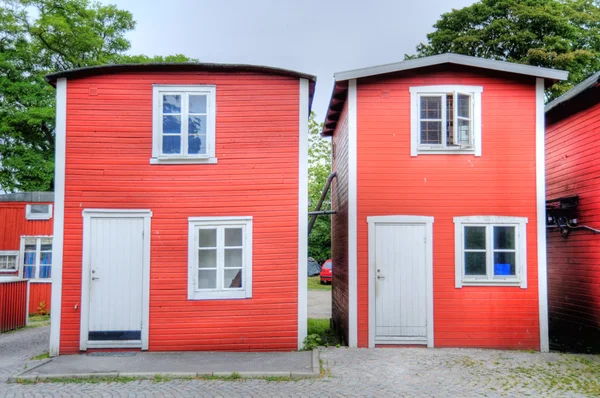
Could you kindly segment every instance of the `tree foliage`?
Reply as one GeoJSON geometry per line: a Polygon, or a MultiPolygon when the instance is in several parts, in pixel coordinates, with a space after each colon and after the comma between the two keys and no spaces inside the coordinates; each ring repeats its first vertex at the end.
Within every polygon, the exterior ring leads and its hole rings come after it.
{"type": "Polygon", "coordinates": [[[8,192],[41,190],[45,191],[53,189],[54,152],[54,90],[44,79],[47,74],[74,68],[104,64],[148,62],[179,62],[188,60],[185,56],[159,57],[133,56],[124,54],[130,47],[130,43],[124,36],[136,26],[131,13],[111,5],[104,5],[86,0],[0,0],[0,189],[8,192]]]}
{"type": "Polygon", "coordinates": [[[427,56],[449,52],[532,65],[566,70],[570,72],[569,81],[557,83],[547,91],[548,101],[555,98],[600,69],[600,2],[596,0],[481,0],[475,4],[443,14],[434,25],[435,31],[427,35],[427,42],[417,46],[417,55],[406,58],[427,56]]]}
{"type": "MultiPolygon", "coordinates": [[[[320,136],[323,125],[315,121],[315,114],[311,113],[309,124],[309,169],[308,176],[309,210],[314,210],[317,205],[327,178],[331,172],[331,141],[320,136]]],[[[309,257],[313,257],[317,262],[321,263],[327,259],[331,258],[331,235],[330,222],[331,216],[325,215],[318,217],[308,238],[308,251],[309,257]]],[[[331,195],[329,191],[321,210],[326,210],[331,209],[331,195]]]]}

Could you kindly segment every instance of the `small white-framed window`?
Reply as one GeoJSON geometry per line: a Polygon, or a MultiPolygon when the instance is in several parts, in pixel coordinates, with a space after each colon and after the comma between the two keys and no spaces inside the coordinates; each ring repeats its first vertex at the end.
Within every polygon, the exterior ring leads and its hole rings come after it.
{"type": "Polygon", "coordinates": [[[52,204],[26,204],[26,220],[48,220],[52,218],[52,204]]]}
{"type": "Polygon", "coordinates": [[[41,280],[51,280],[52,260],[52,244],[53,238],[49,236],[42,236],[38,237],[28,236],[21,236],[21,255],[22,277],[26,279],[41,280]]]}
{"type": "Polygon", "coordinates": [[[18,261],[19,257],[19,251],[0,251],[0,274],[5,273],[14,273],[18,271],[18,267],[19,263],[18,261]]]}
{"type": "Polygon", "coordinates": [[[468,216],[454,218],[455,230],[455,245],[456,289],[465,286],[519,286],[527,289],[526,226],[528,219],[524,217],[493,216],[468,216]]]}
{"type": "Polygon", "coordinates": [[[440,86],[422,86],[410,87],[411,102],[410,106],[411,114],[411,156],[417,156],[421,154],[473,154],[481,157],[481,94],[484,87],[476,86],[462,86],[442,85],[440,86]]]}
{"type": "Polygon", "coordinates": [[[217,299],[235,299],[250,298],[252,294],[252,217],[191,217],[187,220],[189,225],[188,284],[188,300],[217,299]]]}
{"type": "Polygon", "coordinates": [[[216,87],[212,85],[153,85],[153,149],[150,163],[172,163],[176,164],[189,163],[216,163],[215,153],[216,87]]]}

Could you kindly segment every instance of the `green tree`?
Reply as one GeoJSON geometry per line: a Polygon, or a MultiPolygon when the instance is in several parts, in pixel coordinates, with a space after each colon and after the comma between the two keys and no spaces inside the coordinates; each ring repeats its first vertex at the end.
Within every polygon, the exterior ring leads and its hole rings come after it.
{"type": "MultiPolygon", "coordinates": [[[[315,114],[311,113],[309,121],[309,167],[308,176],[309,210],[314,210],[317,205],[327,178],[331,172],[331,141],[320,136],[322,125],[315,120],[315,114]]],[[[330,221],[331,215],[318,216],[308,239],[308,255],[320,263],[331,257],[331,234],[330,221]]],[[[329,192],[321,210],[326,210],[331,208],[331,196],[329,192]]]]}
{"type": "Polygon", "coordinates": [[[131,56],[124,53],[130,48],[130,43],[124,36],[136,26],[131,13],[111,5],[105,5],[87,0],[0,0],[0,189],[8,192],[40,190],[53,190],[54,151],[54,89],[43,79],[47,74],[74,68],[103,64],[149,62],[175,62],[188,61],[186,57],[179,55],[168,57],[131,56]]]}
{"type": "Polygon", "coordinates": [[[417,46],[417,56],[406,56],[412,58],[427,56],[449,52],[532,65],[566,70],[570,72],[569,81],[559,82],[547,90],[547,100],[555,98],[600,69],[600,2],[596,0],[482,0],[472,5],[443,14],[434,25],[435,31],[427,35],[427,42],[417,46]]]}

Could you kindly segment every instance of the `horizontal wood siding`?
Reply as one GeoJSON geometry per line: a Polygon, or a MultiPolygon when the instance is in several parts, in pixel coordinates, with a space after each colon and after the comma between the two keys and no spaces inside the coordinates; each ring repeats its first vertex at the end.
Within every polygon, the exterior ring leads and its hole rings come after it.
{"type": "Polygon", "coordinates": [[[433,216],[434,340],[435,347],[477,347],[523,349],[539,349],[536,213],[535,148],[535,79],[479,71],[463,67],[446,66],[420,70],[402,75],[363,79],[358,82],[358,341],[360,347],[368,346],[368,233],[367,216],[385,215],[410,215],[433,216]],[[528,217],[527,244],[528,288],[478,286],[455,288],[454,216],[487,215],[528,217]],[[410,86],[443,85],[482,85],[482,156],[464,155],[428,155],[410,156],[410,86]]]}
{"type": "Polygon", "coordinates": [[[298,279],[298,205],[299,81],[295,78],[249,73],[186,72],[182,73],[148,73],[107,75],[67,81],[67,111],[65,221],[62,318],[60,348],[61,353],[73,353],[79,350],[82,244],[82,209],[152,209],[151,238],[149,350],[154,351],[183,350],[293,350],[297,349],[298,279]],[[188,253],[188,216],[253,216],[253,295],[252,299],[188,301],[187,297],[188,253]],[[152,149],[152,83],[159,84],[216,84],[216,155],[219,164],[173,165],[149,165],[152,149]]]}
{"type": "Polygon", "coordinates": [[[28,310],[29,314],[42,314],[40,313],[48,314],[50,313],[51,305],[51,283],[42,283],[30,282],[29,306],[28,310]]]}
{"type": "Polygon", "coordinates": [[[20,240],[21,236],[29,236],[52,235],[53,231],[53,217],[49,220],[26,220],[26,202],[0,202],[0,250],[20,250],[20,240]]]}
{"type": "Polygon", "coordinates": [[[333,321],[338,332],[347,343],[348,339],[348,317],[349,301],[348,278],[348,137],[348,124],[347,101],[333,136],[334,153],[332,159],[332,170],[336,172],[337,177],[332,181],[332,209],[337,212],[331,216],[332,256],[333,265],[332,270],[332,313],[333,321]]]}
{"type": "MultiPolygon", "coordinates": [[[[549,229],[548,234],[548,275],[550,339],[552,348],[559,349],[600,352],[600,235],[584,230],[571,231],[567,238],[562,237],[558,229],[549,229]]],[[[579,195],[578,224],[600,229],[600,103],[548,125],[546,134],[547,188],[547,198],[551,199],[566,196],[579,195]]],[[[596,88],[589,93],[597,103],[600,89],[596,88]]]]}

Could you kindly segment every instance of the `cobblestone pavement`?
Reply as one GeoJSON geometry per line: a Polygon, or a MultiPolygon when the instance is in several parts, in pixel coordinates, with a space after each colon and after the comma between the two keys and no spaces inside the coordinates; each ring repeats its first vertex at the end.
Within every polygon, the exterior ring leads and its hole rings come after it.
{"type": "MultiPolygon", "coordinates": [[[[523,352],[467,349],[428,349],[416,348],[394,349],[362,349],[331,348],[320,351],[323,364],[323,377],[315,380],[307,379],[296,381],[238,380],[188,380],[115,382],[109,383],[41,383],[29,385],[7,384],[0,378],[0,397],[77,396],[96,397],[285,397],[339,396],[356,397],[497,397],[585,397],[600,396],[600,357],[551,353],[547,354],[523,352]]],[[[14,369],[23,369],[18,363],[40,352],[40,341],[47,337],[47,330],[34,329],[7,335],[14,345],[8,344],[4,336],[0,336],[0,356],[13,358],[14,369]],[[18,351],[18,343],[21,354],[10,354],[18,351]]],[[[6,376],[8,360],[4,360],[2,370],[6,376]]]]}
{"type": "Polygon", "coordinates": [[[50,326],[44,326],[35,328],[27,328],[12,332],[0,334],[0,396],[5,386],[4,384],[8,376],[18,373],[24,370],[25,365],[29,365],[30,358],[48,351],[48,345],[50,330],[50,326]]]}

